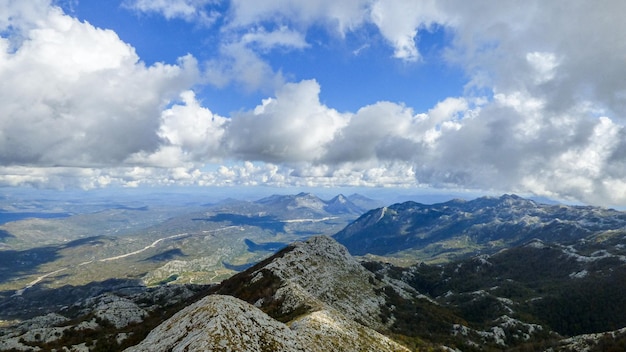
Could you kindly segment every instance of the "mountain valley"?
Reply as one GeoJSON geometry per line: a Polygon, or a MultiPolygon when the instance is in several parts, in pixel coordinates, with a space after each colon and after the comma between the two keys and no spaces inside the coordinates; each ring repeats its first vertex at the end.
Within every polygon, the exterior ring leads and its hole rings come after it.
{"type": "MultiPolygon", "coordinates": [[[[5,291],[27,289],[36,284],[45,284],[51,287],[59,287],[66,284],[83,285],[96,281],[120,278],[142,279],[148,285],[175,280],[179,283],[197,283],[204,284],[218,282],[271,254],[278,248],[296,240],[319,234],[332,235],[367,210],[352,203],[346,197],[338,196],[326,202],[311,194],[303,193],[298,195],[274,196],[252,201],[226,200],[218,203],[184,208],[157,206],[128,207],[116,205],[114,209],[101,210],[60,219],[32,218],[0,225],[0,231],[6,235],[0,242],[3,254],[0,260],[0,289],[5,291]]],[[[361,202],[378,204],[373,200],[358,196],[361,202]]]]}

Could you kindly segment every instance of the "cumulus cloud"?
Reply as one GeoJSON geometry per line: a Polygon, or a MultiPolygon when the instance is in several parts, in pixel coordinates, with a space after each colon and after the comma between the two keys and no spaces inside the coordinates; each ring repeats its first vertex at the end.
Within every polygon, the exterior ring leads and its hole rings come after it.
{"type": "Polygon", "coordinates": [[[395,47],[394,57],[408,61],[417,61],[420,57],[416,44],[418,29],[427,29],[436,23],[443,24],[446,20],[444,15],[439,13],[436,1],[431,1],[409,2],[401,0],[380,0],[374,2],[371,9],[371,19],[379,29],[382,35],[395,47]]]}
{"type": "MultiPolygon", "coordinates": [[[[161,109],[184,88],[193,84],[197,75],[196,60],[190,56],[182,57],[176,65],[157,64],[147,67],[140,61],[133,48],[119,39],[113,31],[98,28],[65,15],[58,7],[48,7],[46,12],[37,11],[34,17],[42,16],[36,20],[27,20],[27,15],[22,22],[10,16],[10,36],[0,38],[0,145],[0,162],[4,165],[18,164],[79,166],[92,165],[111,165],[121,162],[133,153],[155,150],[159,146],[158,129],[161,109]],[[11,40],[16,37],[22,38],[19,45],[11,48],[11,40]]],[[[23,12],[32,15],[28,10],[18,10],[23,12]]]]}
{"type": "Polygon", "coordinates": [[[151,153],[144,151],[131,155],[126,161],[131,164],[139,164],[163,167],[177,167],[183,165],[192,165],[196,162],[207,162],[217,160],[224,155],[221,145],[228,119],[213,113],[209,109],[202,107],[197,100],[193,91],[183,91],[180,96],[180,101],[162,112],[160,124],[157,134],[161,139],[161,144],[158,150],[151,153]]]}
{"type": "Polygon", "coordinates": [[[321,104],[319,100],[320,85],[314,81],[303,81],[296,84],[287,84],[278,91],[275,98],[266,99],[252,111],[235,114],[227,128],[225,136],[226,146],[228,153],[240,159],[273,162],[312,162],[319,158],[324,153],[326,144],[333,139],[336,131],[345,124],[345,118],[336,111],[321,104]]]}
{"type": "Polygon", "coordinates": [[[274,70],[266,61],[261,58],[259,54],[250,48],[244,42],[231,42],[223,44],[220,48],[220,57],[205,62],[204,82],[220,88],[222,88],[233,83],[241,87],[244,91],[249,92],[259,90],[266,92],[270,92],[282,86],[285,82],[282,72],[274,70]]]}
{"type": "Polygon", "coordinates": [[[523,4],[509,3],[492,6],[490,1],[468,2],[439,2],[442,12],[447,14],[447,22],[455,34],[454,39],[455,45],[450,51],[448,58],[464,66],[477,84],[489,87],[499,92],[528,91],[534,95],[545,98],[548,109],[565,110],[574,105],[587,101],[601,105],[616,118],[622,119],[626,114],[626,84],[620,79],[625,73],[626,44],[620,34],[626,30],[626,24],[620,15],[624,8],[623,2],[607,0],[600,3],[580,1],[569,2],[566,6],[557,2],[530,1],[523,4]]]}
{"type": "Polygon", "coordinates": [[[266,0],[258,1],[252,6],[244,1],[237,0],[232,2],[231,19],[229,26],[233,28],[244,27],[268,21],[283,24],[290,24],[304,33],[312,26],[320,23],[327,27],[329,31],[343,37],[349,32],[358,30],[369,23],[377,27],[381,34],[394,49],[394,57],[407,61],[417,61],[420,57],[416,44],[419,29],[428,30],[434,23],[443,23],[447,18],[439,11],[435,1],[410,2],[399,0],[364,0],[334,1],[330,0],[307,2],[286,2],[275,0],[266,0]]]}

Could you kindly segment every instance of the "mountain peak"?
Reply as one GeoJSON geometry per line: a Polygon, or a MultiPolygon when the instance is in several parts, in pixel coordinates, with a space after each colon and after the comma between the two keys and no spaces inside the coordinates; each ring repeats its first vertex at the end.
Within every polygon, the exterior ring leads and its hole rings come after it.
{"type": "Polygon", "coordinates": [[[318,197],[309,192],[301,192],[299,193],[294,197],[298,197],[300,198],[305,197],[309,197],[307,198],[313,197],[317,198],[318,197]]]}
{"type": "Polygon", "coordinates": [[[284,324],[271,318],[257,308],[234,297],[219,295],[210,295],[180,311],[167,321],[152,331],[139,345],[129,348],[126,352],[159,351],[183,350],[212,351],[217,350],[262,351],[278,350],[285,351],[302,351],[303,347],[293,331],[284,324]]]}
{"type": "Polygon", "coordinates": [[[282,302],[280,310],[271,314],[275,319],[284,320],[311,310],[326,309],[338,310],[350,319],[365,322],[368,327],[381,328],[378,318],[383,300],[376,291],[382,284],[355,259],[351,256],[346,248],[330,237],[324,236],[314,236],[303,242],[296,242],[258,265],[236,275],[223,283],[218,293],[244,297],[246,301],[264,309],[270,309],[278,302],[282,302]],[[260,290],[261,287],[272,287],[272,290],[260,290]]]}
{"type": "Polygon", "coordinates": [[[363,213],[366,209],[365,209],[354,203],[349,199],[342,194],[339,194],[330,200],[326,202],[324,209],[328,212],[334,214],[354,214],[359,215],[363,213]]]}
{"type": "Polygon", "coordinates": [[[314,236],[303,242],[296,242],[259,264],[222,282],[215,293],[184,309],[152,331],[143,342],[127,351],[145,351],[178,349],[207,350],[270,351],[327,351],[331,350],[352,351],[370,350],[375,351],[408,351],[407,349],[376,331],[386,327],[380,320],[385,299],[381,294],[384,284],[350,255],[345,247],[328,236],[314,236]]]}
{"type": "Polygon", "coordinates": [[[274,195],[257,200],[256,203],[267,205],[273,205],[281,207],[285,209],[308,208],[315,210],[323,210],[325,203],[320,198],[310,193],[302,192],[295,195],[274,195]]]}
{"type": "Polygon", "coordinates": [[[349,201],[343,194],[340,194],[331,199],[328,203],[345,203],[349,201]]]}

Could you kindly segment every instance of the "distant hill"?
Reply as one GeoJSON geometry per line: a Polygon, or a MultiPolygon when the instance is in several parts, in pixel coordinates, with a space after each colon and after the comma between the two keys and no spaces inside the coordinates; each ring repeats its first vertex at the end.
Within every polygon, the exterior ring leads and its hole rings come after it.
{"type": "Polygon", "coordinates": [[[278,209],[287,210],[305,209],[312,214],[334,215],[347,214],[359,215],[372,208],[366,206],[376,203],[375,201],[363,196],[355,194],[349,197],[340,194],[329,200],[323,200],[313,194],[304,192],[294,195],[273,195],[259,200],[254,203],[278,209]],[[361,205],[358,205],[350,199],[353,199],[361,205]]]}

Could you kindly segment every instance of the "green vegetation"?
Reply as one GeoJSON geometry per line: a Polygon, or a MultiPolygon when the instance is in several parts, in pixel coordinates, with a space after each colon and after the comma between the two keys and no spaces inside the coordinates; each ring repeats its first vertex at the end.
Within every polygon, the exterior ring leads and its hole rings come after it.
{"type": "MultiPolygon", "coordinates": [[[[448,341],[444,325],[438,325],[432,320],[449,323],[455,322],[476,330],[488,330],[499,318],[505,315],[526,323],[537,324],[544,327],[542,331],[534,334],[531,339],[505,341],[511,350],[531,350],[557,345],[558,336],[548,333],[553,331],[563,336],[569,336],[615,330],[626,326],[626,295],[626,265],[612,256],[591,260],[577,260],[578,257],[565,253],[562,246],[548,246],[542,247],[526,246],[506,250],[490,257],[482,257],[441,265],[430,265],[422,264],[407,268],[372,262],[363,265],[380,277],[385,276],[403,280],[420,292],[434,298],[438,305],[424,306],[418,314],[416,304],[407,304],[393,294],[392,290],[385,291],[390,307],[387,314],[402,318],[395,322],[392,330],[394,334],[408,337],[417,336],[428,341],[447,342],[449,346],[456,346],[463,350],[476,350],[473,346],[463,345],[462,340],[448,341]],[[585,275],[577,277],[571,275],[584,271],[585,275]]],[[[616,338],[605,338],[601,345],[618,348],[626,339],[621,336],[616,338]]],[[[505,336],[514,336],[516,331],[512,330],[505,336]]]]}

